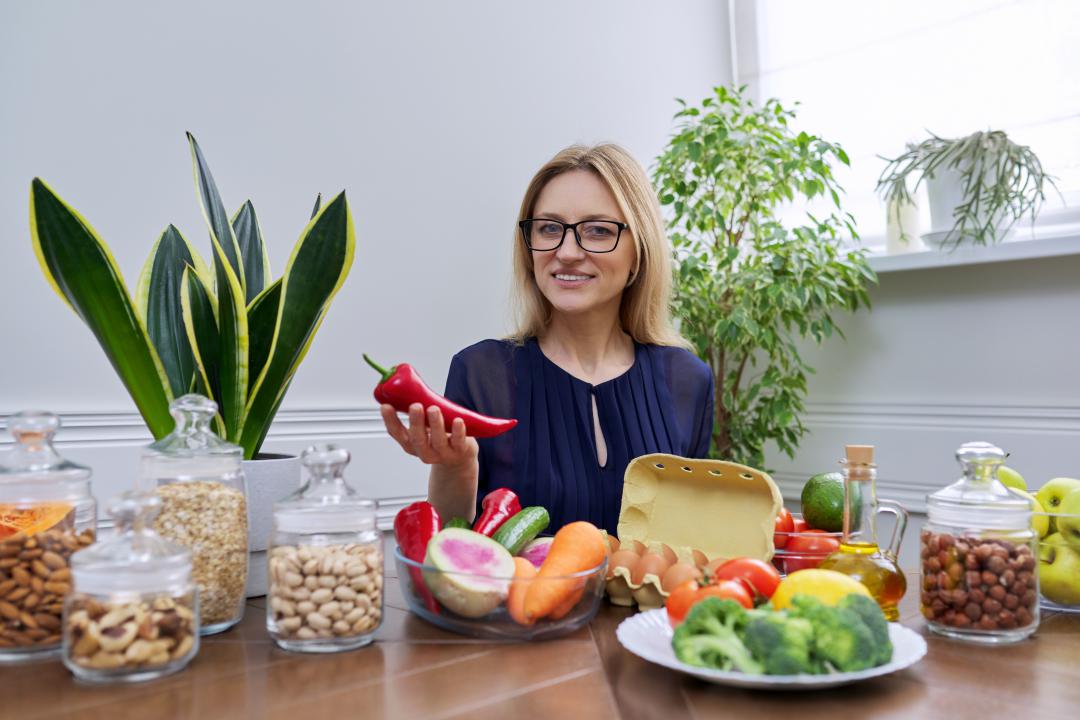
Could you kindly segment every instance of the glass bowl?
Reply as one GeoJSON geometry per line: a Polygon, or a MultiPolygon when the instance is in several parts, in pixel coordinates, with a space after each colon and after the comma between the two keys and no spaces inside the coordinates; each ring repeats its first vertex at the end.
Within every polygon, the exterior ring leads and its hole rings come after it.
{"type": "Polygon", "coordinates": [[[506,596],[512,579],[508,577],[496,577],[459,572],[445,572],[435,567],[410,560],[403,555],[399,547],[395,547],[394,556],[401,590],[411,611],[436,626],[466,636],[502,640],[529,640],[559,637],[585,626],[596,614],[603,593],[607,561],[592,569],[564,577],[526,579],[517,581],[524,583],[561,583],[571,588],[566,601],[556,612],[559,616],[539,619],[531,625],[520,624],[512,618],[507,608],[506,596]],[[445,598],[454,597],[468,605],[468,612],[479,616],[471,617],[455,612],[429,594],[431,586],[439,589],[437,594],[445,598]],[[482,596],[479,601],[464,600],[455,590],[463,581],[489,590],[470,594],[482,596]],[[425,587],[415,588],[413,575],[419,576],[425,587]]]}
{"type": "MultiPolygon", "coordinates": [[[[774,542],[778,543],[772,562],[782,576],[799,570],[818,567],[827,556],[839,548],[842,532],[826,532],[818,530],[810,530],[799,532],[774,532],[774,542]],[[781,542],[783,547],[778,546],[781,542]]],[[[792,518],[801,519],[801,514],[792,513],[792,518]]]]}
{"type": "Polygon", "coordinates": [[[1043,535],[1037,543],[1039,589],[1042,607],[1048,610],[1071,612],[1080,612],[1080,514],[1032,513],[1033,523],[1037,532],[1043,535]],[[1045,534],[1040,526],[1042,522],[1047,522],[1045,534]]]}

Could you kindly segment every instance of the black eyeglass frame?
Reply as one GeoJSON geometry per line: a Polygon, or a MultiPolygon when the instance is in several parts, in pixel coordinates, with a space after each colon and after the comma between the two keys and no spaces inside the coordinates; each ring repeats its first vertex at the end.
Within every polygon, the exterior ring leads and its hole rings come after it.
{"type": "Polygon", "coordinates": [[[628,224],[617,221],[593,219],[580,221],[576,223],[567,223],[553,219],[540,217],[541,218],[528,218],[518,223],[523,240],[530,251],[537,252],[552,252],[558,250],[564,242],[567,229],[572,230],[577,244],[583,251],[595,254],[604,254],[613,252],[617,249],[622,232],[628,228],[628,224]],[[614,245],[610,250],[590,250],[583,245],[580,234],[577,229],[579,225],[597,222],[602,222],[614,225],[618,228],[614,245]],[[525,225],[540,221],[554,223],[562,226],[562,232],[560,240],[554,247],[545,249],[536,249],[530,243],[525,225]]]}

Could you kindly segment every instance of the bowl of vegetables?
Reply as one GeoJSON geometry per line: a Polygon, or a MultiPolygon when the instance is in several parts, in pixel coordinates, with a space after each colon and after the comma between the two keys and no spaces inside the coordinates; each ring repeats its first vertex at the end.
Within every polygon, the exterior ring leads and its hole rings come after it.
{"type": "Polygon", "coordinates": [[[604,590],[608,548],[604,534],[588,522],[574,522],[564,526],[552,537],[538,536],[548,525],[547,511],[540,507],[514,508],[503,494],[498,502],[504,506],[500,513],[483,513],[473,525],[451,521],[443,525],[428,503],[417,503],[402,510],[394,521],[398,546],[394,553],[401,590],[411,611],[433,625],[464,635],[493,639],[522,640],[556,637],[573,631],[588,623],[596,613],[604,590]]]}

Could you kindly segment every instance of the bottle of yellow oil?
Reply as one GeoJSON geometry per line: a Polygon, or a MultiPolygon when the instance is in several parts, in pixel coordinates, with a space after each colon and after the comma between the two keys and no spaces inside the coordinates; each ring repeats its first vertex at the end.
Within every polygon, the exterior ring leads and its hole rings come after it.
{"type": "Polygon", "coordinates": [[[826,558],[819,567],[843,573],[863,583],[881,607],[887,619],[894,621],[899,619],[898,604],[906,590],[906,580],[897,563],[898,554],[908,519],[908,513],[900,504],[887,500],[878,500],[876,496],[876,466],[873,462],[873,445],[848,445],[845,449],[845,458],[841,463],[845,486],[844,499],[843,535],[839,549],[826,558]],[[893,514],[896,522],[888,546],[882,548],[878,542],[876,524],[879,513],[893,514]]]}

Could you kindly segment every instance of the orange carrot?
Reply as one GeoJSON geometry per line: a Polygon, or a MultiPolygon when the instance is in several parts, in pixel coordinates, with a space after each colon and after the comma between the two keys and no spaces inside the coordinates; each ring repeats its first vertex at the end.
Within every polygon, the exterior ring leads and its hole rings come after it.
{"type": "Polygon", "coordinates": [[[549,616],[580,587],[580,578],[570,578],[564,577],[598,567],[606,557],[608,546],[599,530],[589,522],[579,521],[566,525],[556,533],[547,557],[543,562],[536,578],[530,582],[525,601],[525,614],[528,618],[535,619],[549,616]]]}
{"type": "Polygon", "coordinates": [[[525,626],[533,625],[534,621],[526,616],[524,611],[525,597],[532,580],[537,574],[537,570],[530,560],[518,557],[514,557],[515,570],[509,591],[507,602],[508,611],[514,621],[525,626]]]}
{"type": "Polygon", "coordinates": [[[548,616],[550,620],[558,620],[564,617],[571,612],[582,598],[585,590],[585,579],[581,578],[576,581],[579,586],[570,593],[562,603],[554,609],[550,615],[548,616]]]}

